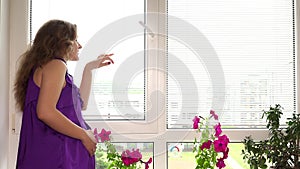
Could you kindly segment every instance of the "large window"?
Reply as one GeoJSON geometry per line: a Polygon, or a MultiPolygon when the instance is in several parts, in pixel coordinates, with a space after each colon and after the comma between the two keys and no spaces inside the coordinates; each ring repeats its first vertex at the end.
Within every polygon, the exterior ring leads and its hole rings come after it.
{"type": "Polygon", "coordinates": [[[210,109],[214,109],[219,115],[223,124],[230,128],[254,128],[265,126],[265,120],[261,119],[263,110],[268,110],[269,106],[280,104],[285,108],[282,120],[283,125],[286,118],[296,111],[295,42],[295,12],[293,0],[271,0],[243,1],[237,0],[191,1],[180,0],[168,2],[168,75],[168,128],[191,128],[189,124],[194,115],[206,116],[210,109]]]}

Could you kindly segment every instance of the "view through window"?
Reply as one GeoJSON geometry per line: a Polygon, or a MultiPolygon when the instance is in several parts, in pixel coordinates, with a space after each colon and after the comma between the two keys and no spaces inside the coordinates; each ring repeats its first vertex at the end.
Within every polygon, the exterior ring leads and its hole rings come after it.
{"type": "Polygon", "coordinates": [[[223,125],[229,128],[259,128],[265,125],[265,120],[261,119],[263,110],[268,110],[271,105],[279,104],[285,108],[281,124],[285,124],[284,120],[296,111],[295,35],[294,0],[273,0],[241,1],[237,0],[219,1],[190,1],[180,0],[178,1],[168,1],[168,74],[168,128],[190,128],[189,122],[196,114],[205,117],[212,108],[219,114],[223,125]]]}

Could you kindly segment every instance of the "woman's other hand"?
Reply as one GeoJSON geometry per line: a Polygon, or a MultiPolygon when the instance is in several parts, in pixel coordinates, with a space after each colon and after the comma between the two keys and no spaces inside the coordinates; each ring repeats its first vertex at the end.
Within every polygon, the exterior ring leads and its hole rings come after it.
{"type": "Polygon", "coordinates": [[[95,153],[97,147],[97,143],[90,138],[87,133],[88,132],[83,129],[84,132],[83,132],[81,140],[82,143],[85,147],[90,155],[91,156],[93,156],[95,153]]]}

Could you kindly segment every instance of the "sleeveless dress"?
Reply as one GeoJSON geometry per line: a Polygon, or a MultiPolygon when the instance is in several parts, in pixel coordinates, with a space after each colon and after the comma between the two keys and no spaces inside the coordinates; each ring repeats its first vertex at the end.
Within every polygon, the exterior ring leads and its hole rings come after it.
{"type": "MultiPolygon", "coordinates": [[[[22,122],[19,144],[17,162],[17,169],[95,169],[95,157],[90,155],[80,140],[72,138],[57,132],[38,119],[36,110],[37,106],[37,101],[40,89],[33,80],[33,70],[28,81],[28,84],[22,122]]],[[[85,129],[89,129],[83,118],[81,110],[82,105],[82,101],[79,94],[79,90],[73,82],[72,76],[66,72],[65,80],[67,85],[63,88],[56,107],[60,111],[68,118],[75,123],[85,129]]]]}

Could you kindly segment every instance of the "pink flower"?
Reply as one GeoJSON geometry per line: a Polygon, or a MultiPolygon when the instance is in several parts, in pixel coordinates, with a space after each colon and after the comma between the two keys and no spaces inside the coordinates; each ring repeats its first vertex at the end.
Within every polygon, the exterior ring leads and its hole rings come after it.
{"type": "Polygon", "coordinates": [[[210,110],[210,115],[211,113],[212,117],[214,117],[215,120],[218,120],[218,116],[215,112],[214,110],[210,110]]]}
{"type": "Polygon", "coordinates": [[[218,124],[214,126],[215,132],[215,136],[218,137],[222,132],[221,125],[219,122],[218,124]]]}
{"type": "Polygon", "coordinates": [[[224,168],[226,166],[223,159],[218,159],[216,166],[220,169],[224,168]]]}
{"type": "Polygon", "coordinates": [[[229,142],[230,142],[228,137],[225,135],[221,135],[223,136],[219,136],[218,139],[218,140],[222,140],[226,145],[227,146],[229,142]]]}
{"type": "Polygon", "coordinates": [[[229,140],[227,136],[225,135],[221,135],[223,136],[219,136],[217,140],[214,141],[214,148],[216,152],[225,152],[227,148],[227,146],[229,142],[229,140]]]}
{"type": "Polygon", "coordinates": [[[141,160],[141,162],[145,164],[145,169],[149,169],[149,164],[153,163],[152,162],[152,158],[151,158],[146,162],[145,162],[141,160]]]}
{"type": "Polygon", "coordinates": [[[142,156],[138,149],[134,150],[134,148],[131,153],[129,150],[127,150],[122,152],[121,158],[123,163],[127,166],[129,166],[129,165],[137,162],[142,159],[142,156]]]}
{"type": "Polygon", "coordinates": [[[107,131],[104,129],[101,130],[101,133],[99,133],[97,132],[97,128],[95,128],[94,131],[94,135],[98,143],[99,141],[99,136],[101,140],[101,142],[109,141],[110,140],[109,136],[111,133],[111,131],[107,131]]]}
{"type": "Polygon", "coordinates": [[[203,143],[200,148],[201,150],[206,149],[210,149],[210,147],[212,143],[211,139],[210,141],[209,139],[208,141],[203,143]]]}
{"type": "Polygon", "coordinates": [[[223,158],[221,159],[227,159],[228,158],[229,148],[227,146],[227,150],[226,148],[225,152],[223,152],[223,158]]]}
{"type": "Polygon", "coordinates": [[[200,118],[197,116],[195,116],[193,120],[194,124],[193,122],[193,129],[198,129],[198,123],[200,122],[200,118]]]}

